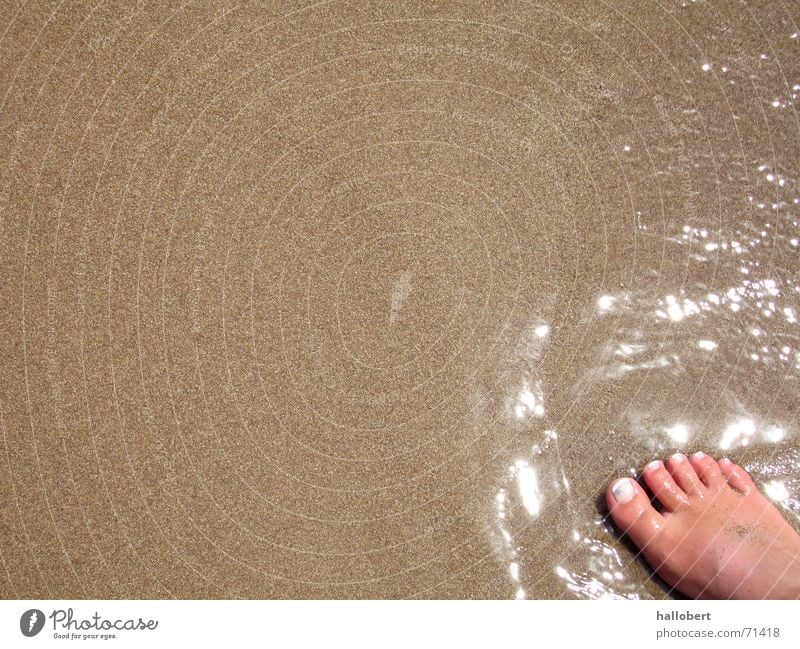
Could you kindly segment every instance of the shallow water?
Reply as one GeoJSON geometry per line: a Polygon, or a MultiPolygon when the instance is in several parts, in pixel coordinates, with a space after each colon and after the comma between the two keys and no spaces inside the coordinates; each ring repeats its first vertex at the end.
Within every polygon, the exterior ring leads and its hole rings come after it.
{"type": "Polygon", "coordinates": [[[743,464],[795,525],[800,521],[800,445],[797,420],[800,353],[799,30],[795,5],[771,2],[724,5],[671,1],[658,3],[406,3],[325,2],[268,8],[240,4],[223,11],[196,7],[4,7],[1,67],[3,300],[0,399],[3,438],[0,596],[9,597],[348,597],[647,598],[671,596],[606,522],[602,493],[611,478],[634,473],[653,457],[702,449],[743,464]]]}

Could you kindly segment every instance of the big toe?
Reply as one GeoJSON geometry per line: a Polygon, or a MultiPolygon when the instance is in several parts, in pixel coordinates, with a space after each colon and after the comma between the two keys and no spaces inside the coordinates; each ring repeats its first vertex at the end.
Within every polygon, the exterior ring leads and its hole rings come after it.
{"type": "Polygon", "coordinates": [[[648,496],[637,482],[630,478],[621,478],[611,484],[606,493],[607,504],[612,518],[621,531],[630,537],[633,542],[642,550],[646,550],[648,545],[652,544],[662,527],[664,522],[662,515],[653,507],[648,496]]]}

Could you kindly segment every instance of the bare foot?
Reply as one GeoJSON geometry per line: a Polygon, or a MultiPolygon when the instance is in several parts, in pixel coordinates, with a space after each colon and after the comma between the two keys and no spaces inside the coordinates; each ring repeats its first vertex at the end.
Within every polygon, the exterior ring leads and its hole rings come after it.
{"type": "Polygon", "coordinates": [[[690,459],[680,453],[672,456],[666,464],[656,460],[648,464],[643,473],[645,482],[663,508],[658,512],[643,488],[633,479],[621,478],[608,487],[606,498],[614,522],[637,545],[652,568],[669,584],[689,597],[716,599],[800,599],[800,536],[784,519],[779,511],[757,490],[749,474],[726,458],[718,461],[703,453],[696,453],[690,459]]]}

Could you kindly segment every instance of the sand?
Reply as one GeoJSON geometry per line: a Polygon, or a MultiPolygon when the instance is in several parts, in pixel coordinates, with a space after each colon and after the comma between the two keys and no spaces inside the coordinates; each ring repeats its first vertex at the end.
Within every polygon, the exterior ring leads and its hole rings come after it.
{"type": "Polygon", "coordinates": [[[800,440],[798,436],[800,277],[797,101],[800,65],[797,5],[781,2],[336,2],[316,3],[18,3],[0,4],[0,242],[2,293],[0,352],[0,596],[7,598],[655,598],[671,597],[609,525],[601,498],[606,482],[677,450],[724,454],[745,465],[795,524],[800,514],[800,440]]]}

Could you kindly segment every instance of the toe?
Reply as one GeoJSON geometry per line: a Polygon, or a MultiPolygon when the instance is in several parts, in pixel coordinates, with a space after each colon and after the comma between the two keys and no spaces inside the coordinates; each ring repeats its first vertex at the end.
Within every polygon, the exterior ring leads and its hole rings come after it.
{"type": "Polygon", "coordinates": [[[653,541],[663,525],[664,519],[654,508],[641,486],[634,480],[630,478],[621,478],[612,483],[607,490],[606,497],[611,516],[614,521],[623,533],[627,534],[638,547],[642,549],[653,541]]]}
{"type": "Polygon", "coordinates": [[[677,484],[687,495],[702,495],[704,488],[693,466],[683,454],[677,453],[670,458],[667,464],[667,468],[677,484]]]}
{"type": "Polygon", "coordinates": [[[725,478],[721,470],[719,465],[713,458],[702,452],[697,452],[691,456],[689,460],[702,483],[709,488],[716,488],[725,484],[725,478]]]}
{"type": "Polygon", "coordinates": [[[682,505],[689,504],[684,492],[676,483],[672,476],[661,461],[655,460],[646,466],[643,474],[646,484],[666,510],[673,511],[682,505]]]}
{"type": "Polygon", "coordinates": [[[723,458],[718,463],[719,468],[730,486],[746,494],[751,492],[755,486],[753,480],[745,470],[727,458],[723,458]]]}

